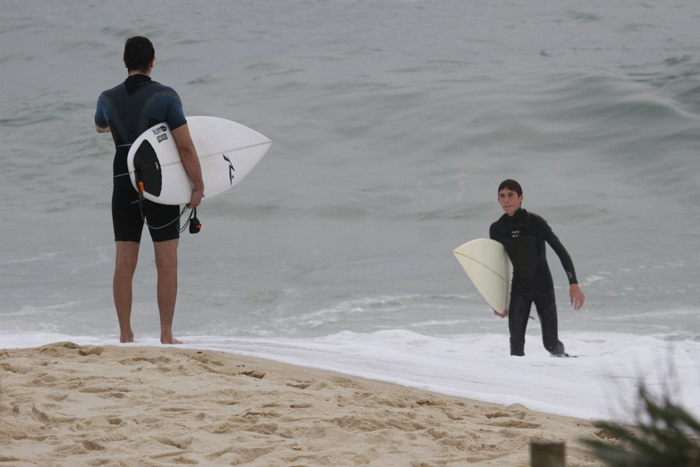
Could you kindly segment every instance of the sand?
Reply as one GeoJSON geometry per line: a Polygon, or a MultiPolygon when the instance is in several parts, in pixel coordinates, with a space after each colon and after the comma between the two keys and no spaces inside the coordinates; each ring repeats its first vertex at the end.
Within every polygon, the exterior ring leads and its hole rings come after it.
{"type": "Polygon", "coordinates": [[[578,440],[603,435],[593,422],[531,411],[522,405],[502,406],[441,395],[334,373],[218,352],[190,350],[176,347],[84,346],[64,342],[33,349],[0,350],[0,466],[165,466],[188,465],[213,466],[398,466],[413,467],[473,465],[530,467],[530,444],[531,440],[565,440],[567,467],[602,466],[578,440]]]}

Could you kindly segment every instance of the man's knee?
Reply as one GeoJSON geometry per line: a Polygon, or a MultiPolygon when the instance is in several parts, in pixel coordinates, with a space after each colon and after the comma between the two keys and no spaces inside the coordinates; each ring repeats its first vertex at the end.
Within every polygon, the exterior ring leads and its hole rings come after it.
{"type": "Polygon", "coordinates": [[[120,241],[116,243],[116,250],[115,269],[117,273],[129,274],[133,274],[136,268],[138,262],[139,244],[136,242],[128,242],[120,241]]]}
{"type": "Polygon", "coordinates": [[[154,242],[155,256],[156,266],[158,270],[171,270],[177,268],[177,250],[179,241],[177,239],[161,242],[154,242]]]}

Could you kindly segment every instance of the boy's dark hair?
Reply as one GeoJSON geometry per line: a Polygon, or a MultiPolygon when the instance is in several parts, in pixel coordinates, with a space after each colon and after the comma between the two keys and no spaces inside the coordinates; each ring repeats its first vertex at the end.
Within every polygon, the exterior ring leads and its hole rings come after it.
{"type": "Polygon", "coordinates": [[[150,40],[144,37],[138,36],[127,39],[124,50],[124,61],[129,71],[145,71],[149,70],[151,62],[155,56],[154,48],[150,40]]]}
{"type": "Polygon", "coordinates": [[[511,179],[507,179],[502,182],[499,186],[498,191],[499,192],[504,189],[507,189],[516,192],[518,196],[522,196],[522,189],[520,184],[516,181],[511,179]]]}

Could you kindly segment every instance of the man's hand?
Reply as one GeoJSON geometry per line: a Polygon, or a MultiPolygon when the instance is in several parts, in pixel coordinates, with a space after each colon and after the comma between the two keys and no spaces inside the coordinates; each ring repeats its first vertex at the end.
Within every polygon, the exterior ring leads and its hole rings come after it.
{"type": "Polygon", "coordinates": [[[585,301],[585,297],[583,293],[578,284],[571,284],[570,289],[570,294],[571,304],[577,312],[579,310],[583,307],[585,301]]]}
{"type": "Polygon", "coordinates": [[[195,188],[192,193],[191,201],[190,202],[187,206],[188,208],[193,209],[197,207],[201,204],[202,198],[204,198],[205,197],[203,189],[204,188],[200,189],[195,188]]]}
{"type": "Polygon", "coordinates": [[[501,318],[505,318],[508,314],[508,310],[504,310],[503,312],[499,312],[492,308],[493,311],[495,315],[501,317],[501,318]]]}

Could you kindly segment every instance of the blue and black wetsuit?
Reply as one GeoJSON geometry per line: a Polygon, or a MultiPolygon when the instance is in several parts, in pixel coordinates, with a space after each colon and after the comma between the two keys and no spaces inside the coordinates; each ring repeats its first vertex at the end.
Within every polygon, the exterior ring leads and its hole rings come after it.
{"type": "Polygon", "coordinates": [[[511,355],[524,356],[525,334],[532,304],[534,303],[541,322],[544,347],[554,355],[564,354],[564,346],[558,339],[558,324],[553,281],[546,257],[546,247],[545,242],[549,244],[558,256],[566,272],[570,284],[576,284],[577,280],[573,263],[567,251],[544,219],[523,209],[519,209],[512,217],[505,214],[490,227],[490,238],[503,244],[513,266],[513,277],[510,302],[508,313],[511,351],[511,355]]]}
{"type": "MultiPolygon", "coordinates": [[[[128,174],[127,157],[131,144],[146,130],[155,124],[166,122],[172,130],[182,126],[186,121],[179,96],[172,88],[161,85],[144,74],[131,75],[124,83],[102,93],[98,98],[94,124],[102,128],[109,127],[116,146],[116,151],[113,164],[114,184],[112,203],[112,212],[115,241],[129,241],[140,242],[144,223],[138,205],[138,195],[131,183],[128,174]]],[[[171,222],[180,215],[180,207],[161,205],[144,199],[143,210],[149,225],[157,227],[171,222]]],[[[162,229],[149,229],[154,243],[179,238],[178,222],[162,229]]]]}

